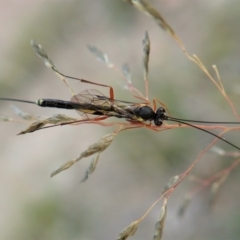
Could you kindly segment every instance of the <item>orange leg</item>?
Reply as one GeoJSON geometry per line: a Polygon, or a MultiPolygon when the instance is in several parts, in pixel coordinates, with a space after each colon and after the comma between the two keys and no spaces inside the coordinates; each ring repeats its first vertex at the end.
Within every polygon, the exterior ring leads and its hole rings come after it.
{"type": "Polygon", "coordinates": [[[108,85],[97,83],[87,80],[83,79],[79,79],[80,81],[86,83],[95,85],[104,87],[108,87],[110,92],[109,91],[110,99],[113,100],[114,100],[114,91],[112,87],[108,85]]]}
{"type": "Polygon", "coordinates": [[[56,69],[53,67],[52,69],[57,73],[66,78],[67,78],[80,81],[82,82],[91,84],[100,86],[104,87],[108,87],[110,90],[109,95],[110,93],[110,99],[113,100],[114,100],[114,91],[112,87],[108,85],[97,83],[87,80],[74,77],[69,76],[64,74],[60,72],[56,69]]]}

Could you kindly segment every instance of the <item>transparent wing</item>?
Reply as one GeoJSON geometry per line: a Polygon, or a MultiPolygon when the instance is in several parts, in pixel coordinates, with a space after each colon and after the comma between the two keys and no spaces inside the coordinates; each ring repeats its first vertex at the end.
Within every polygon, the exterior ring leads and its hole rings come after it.
{"type": "Polygon", "coordinates": [[[138,105],[139,103],[132,102],[119,100],[112,100],[108,97],[107,97],[99,91],[95,89],[88,89],[79,93],[71,98],[71,101],[79,103],[94,103],[98,105],[107,104],[112,104],[112,102],[113,102],[118,105],[138,105]]]}
{"type": "MultiPolygon", "coordinates": [[[[111,109],[111,111],[114,111],[114,109],[120,114],[122,113],[124,116],[124,113],[127,114],[125,110],[127,109],[134,108],[140,104],[136,103],[118,100],[113,100],[107,97],[97,90],[95,89],[87,89],[75,95],[71,98],[71,101],[76,103],[83,104],[86,106],[89,104],[89,109],[94,109],[94,105],[96,110],[99,110],[100,106],[102,107],[111,109]]],[[[88,115],[91,115],[91,111],[85,111],[83,113],[80,109],[78,112],[81,116],[87,116],[88,118],[92,118],[88,115]]]]}
{"type": "Polygon", "coordinates": [[[75,102],[80,104],[84,104],[101,105],[106,105],[111,106],[111,102],[110,102],[109,98],[108,98],[102,94],[102,93],[95,89],[88,89],[81,92],[76,95],[74,95],[71,99],[72,102],[75,102]]]}

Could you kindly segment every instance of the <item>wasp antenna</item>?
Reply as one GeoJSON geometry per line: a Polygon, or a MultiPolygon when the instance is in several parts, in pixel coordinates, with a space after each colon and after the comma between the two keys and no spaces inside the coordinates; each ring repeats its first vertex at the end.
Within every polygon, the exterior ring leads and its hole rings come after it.
{"type": "Polygon", "coordinates": [[[189,122],[202,123],[217,124],[240,124],[240,122],[227,122],[211,121],[205,121],[193,120],[185,119],[170,117],[168,117],[168,120],[171,120],[169,119],[179,121],[189,122]]]}
{"type": "MultiPolygon", "coordinates": [[[[221,137],[211,132],[196,126],[186,122],[182,121],[178,119],[173,118],[166,116],[165,115],[165,120],[176,122],[178,123],[187,125],[194,128],[202,131],[214,136],[215,137],[221,140],[235,148],[239,150],[240,150],[240,147],[237,146],[228,141],[221,137]]],[[[205,121],[204,123],[206,123],[205,121]]]]}

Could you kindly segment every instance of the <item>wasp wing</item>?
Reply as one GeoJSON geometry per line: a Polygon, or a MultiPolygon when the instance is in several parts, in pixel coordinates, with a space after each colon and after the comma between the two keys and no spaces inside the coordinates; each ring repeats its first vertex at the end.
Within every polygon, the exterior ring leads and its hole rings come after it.
{"type": "Polygon", "coordinates": [[[72,97],[71,101],[79,104],[78,114],[79,112],[79,114],[88,118],[92,118],[93,117],[88,115],[100,115],[113,116],[133,120],[137,117],[135,116],[134,115],[134,110],[135,108],[140,106],[142,104],[132,102],[117,100],[109,98],[104,95],[99,91],[95,89],[87,89],[72,97]]]}

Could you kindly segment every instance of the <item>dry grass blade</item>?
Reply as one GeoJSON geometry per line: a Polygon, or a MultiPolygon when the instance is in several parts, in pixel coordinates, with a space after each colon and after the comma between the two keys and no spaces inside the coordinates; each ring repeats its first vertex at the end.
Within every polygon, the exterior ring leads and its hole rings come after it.
{"type": "Polygon", "coordinates": [[[34,40],[31,40],[31,45],[35,52],[39,57],[43,59],[44,62],[47,67],[52,69],[55,73],[67,86],[72,94],[73,96],[74,94],[74,92],[71,87],[68,83],[64,76],[58,71],[56,67],[52,61],[49,57],[48,55],[41,45],[34,42],[34,40]]]}
{"type": "Polygon", "coordinates": [[[68,162],[64,164],[56,170],[51,173],[50,177],[52,177],[65,170],[66,170],[72,166],[75,162],[74,160],[72,160],[68,161],[68,162]]]}
{"type": "Polygon", "coordinates": [[[143,57],[144,73],[144,79],[147,79],[148,69],[149,58],[150,52],[150,42],[147,31],[145,34],[145,36],[143,40],[143,57]]]}
{"type": "Polygon", "coordinates": [[[231,100],[225,92],[225,90],[221,81],[219,73],[216,67],[217,66],[213,66],[217,76],[217,80],[215,80],[213,76],[212,76],[204,65],[201,61],[196,55],[190,56],[187,51],[185,47],[180,39],[175,33],[168,23],[164,20],[160,13],[156,10],[148,3],[143,0],[124,0],[129,3],[135,7],[140,11],[152,17],[157,23],[159,25],[165,30],[168,31],[173,38],[179,45],[187,58],[193,62],[201,68],[201,69],[209,78],[215,85],[219,90],[230,106],[236,118],[240,119],[240,118],[237,112],[236,108],[231,100]]]}
{"type": "Polygon", "coordinates": [[[33,132],[42,128],[45,124],[45,123],[41,121],[36,121],[38,122],[35,122],[28,127],[28,128],[24,130],[17,134],[20,135],[33,132]]]}
{"type": "Polygon", "coordinates": [[[117,240],[125,240],[129,237],[134,235],[137,230],[139,222],[140,221],[134,221],[119,234],[117,240]]]}
{"type": "Polygon", "coordinates": [[[133,92],[137,93],[137,96],[142,98],[142,99],[146,97],[137,89],[132,85],[131,77],[130,73],[127,68],[122,70],[122,71],[117,68],[113,63],[109,61],[108,56],[108,55],[104,53],[100,50],[94,46],[88,46],[88,49],[94,54],[97,59],[98,60],[104,63],[108,67],[112,69],[118,73],[123,79],[127,84],[125,85],[124,86],[125,89],[130,91],[133,92]]]}
{"type": "Polygon", "coordinates": [[[155,18],[154,19],[158,25],[166,31],[170,32],[171,35],[175,35],[174,31],[173,30],[160,14],[157,10],[147,2],[143,0],[130,0],[126,1],[129,2],[131,4],[140,11],[153,18],[155,18]]]}
{"type": "Polygon", "coordinates": [[[70,167],[75,163],[81,160],[82,158],[90,156],[96,153],[100,154],[102,152],[110,145],[113,140],[115,133],[111,133],[104,136],[96,143],[90,146],[89,147],[86,151],[82,152],[78,157],[72,160],[71,160],[60,167],[56,170],[51,173],[51,177],[52,177],[61,172],[64,170],[68,169],[70,167]]]}
{"type": "Polygon", "coordinates": [[[34,42],[34,40],[31,40],[30,43],[33,49],[37,55],[38,56],[44,60],[45,65],[49,68],[56,68],[54,64],[48,56],[48,55],[41,45],[34,42]]]}
{"type": "Polygon", "coordinates": [[[89,48],[90,52],[94,54],[97,59],[98,60],[104,63],[110,68],[112,68],[114,66],[109,60],[108,55],[104,53],[94,46],[88,45],[88,50],[89,48]]]}
{"type": "Polygon", "coordinates": [[[32,120],[36,120],[36,117],[27,113],[23,112],[22,110],[17,107],[13,105],[11,105],[12,108],[15,114],[25,120],[32,121],[32,120]]]}
{"type": "Polygon", "coordinates": [[[225,181],[226,181],[229,174],[225,174],[222,176],[216,181],[211,185],[210,191],[210,195],[209,204],[212,205],[213,205],[216,199],[219,192],[220,188],[225,181]]]}
{"type": "Polygon", "coordinates": [[[190,201],[191,203],[192,198],[188,193],[186,196],[185,194],[184,200],[180,207],[178,211],[178,216],[182,217],[185,213],[186,210],[189,205],[190,201]]]}
{"type": "Polygon", "coordinates": [[[51,117],[43,120],[39,120],[33,123],[26,129],[20,132],[18,135],[29,133],[39,130],[44,126],[48,124],[54,125],[63,123],[68,122],[75,121],[79,119],[72,118],[67,116],[63,114],[58,114],[51,117]]]}
{"type": "Polygon", "coordinates": [[[57,114],[53,116],[44,120],[45,124],[57,124],[74,121],[81,120],[79,119],[73,118],[63,114],[57,114]]]}
{"type": "Polygon", "coordinates": [[[219,85],[223,93],[226,94],[223,84],[221,80],[220,75],[218,69],[216,65],[212,65],[212,67],[214,70],[216,74],[218,82],[219,82],[219,85]]]}
{"type": "Polygon", "coordinates": [[[159,218],[155,226],[155,232],[153,238],[155,240],[160,240],[162,239],[162,235],[165,221],[167,214],[167,198],[165,198],[164,201],[163,205],[160,212],[159,218]]]}
{"type": "Polygon", "coordinates": [[[129,66],[126,62],[125,64],[123,64],[122,68],[122,72],[124,76],[128,83],[129,84],[133,83],[132,82],[131,74],[129,66]]]}
{"type": "Polygon", "coordinates": [[[173,177],[169,179],[169,180],[165,186],[163,190],[163,194],[164,193],[168,190],[172,188],[172,187],[178,183],[179,179],[180,179],[178,175],[177,175],[173,177]]]}
{"type": "Polygon", "coordinates": [[[187,51],[185,47],[180,39],[175,33],[168,23],[164,20],[160,13],[154,9],[151,5],[143,0],[124,0],[134,6],[140,11],[146,14],[151,16],[157,23],[159,25],[165,30],[168,31],[173,38],[179,45],[187,58],[193,62],[201,68],[201,69],[215,85],[219,90],[223,96],[230,106],[236,118],[240,119],[240,117],[237,112],[236,108],[231,100],[225,92],[225,90],[221,81],[219,73],[216,66],[213,66],[217,76],[217,80],[215,80],[213,76],[212,76],[204,65],[201,61],[196,55],[190,56],[187,51]]]}
{"type": "Polygon", "coordinates": [[[103,136],[97,143],[96,143],[90,146],[89,147],[88,149],[81,154],[80,155],[76,160],[77,161],[81,160],[82,158],[90,156],[96,153],[101,153],[103,151],[110,145],[113,140],[115,134],[113,133],[103,136]]]}
{"type": "Polygon", "coordinates": [[[85,174],[81,181],[81,182],[85,182],[89,177],[89,175],[93,173],[95,171],[96,167],[97,164],[100,156],[100,154],[98,153],[91,162],[89,166],[86,170],[85,174]]]}

